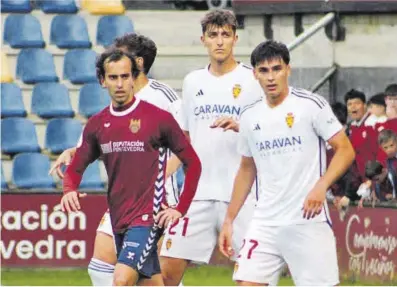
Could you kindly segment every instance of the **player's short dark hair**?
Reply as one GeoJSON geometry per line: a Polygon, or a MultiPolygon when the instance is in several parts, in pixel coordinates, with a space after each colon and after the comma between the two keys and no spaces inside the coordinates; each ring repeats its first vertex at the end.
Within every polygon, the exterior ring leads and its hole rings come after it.
{"type": "Polygon", "coordinates": [[[368,179],[372,180],[375,176],[377,176],[381,174],[384,167],[383,166],[380,162],[375,160],[370,160],[372,161],[368,161],[365,166],[365,175],[368,179]]]}
{"type": "Polygon", "coordinates": [[[237,25],[237,21],[235,16],[232,11],[227,10],[217,9],[218,10],[213,10],[207,13],[201,21],[202,31],[203,35],[206,32],[209,26],[218,26],[216,27],[230,26],[234,33],[236,32],[237,25]]]}
{"type": "Polygon", "coordinates": [[[385,93],[378,93],[373,96],[368,100],[368,104],[373,104],[382,106],[386,107],[385,96],[386,96],[385,93]]]}
{"type": "Polygon", "coordinates": [[[252,67],[254,67],[262,62],[277,59],[282,59],[287,66],[290,61],[290,54],[288,49],[286,45],[280,42],[269,40],[259,44],[253,51],[251,54],[251,63],[252,67]]]}
{"type": "Polygon", "coordinates": [[[116,62],[120,60],[124,57],[126,57],[130,59],[131,63],[131,73],[133,78],[136,78],[139,74],[139,70],[136,63],[134,56],[128,53],[126,53],[118,49],[114,48],[109,48],[97,57],[96,63],[96,67],[97,77],[100,83],[105,77],[105,63],[108,62],[116,62]]]}
{"type": "Polygon", "coordinates": [[[357,99],[361,100],[365,105],[366,101],[366,97],[364,93],[360,91],[353,89],[352,89],[346,93],[344,97],[345,103],[346,105],[348,101],[353,99],[357,99]]]}
{"type": "Polygon", "coordinates": [[[386,87],[385,92],[386,96],[397,96],[397,83],[393,83],[395,84],[390,84],[390,85],[386,87]]]}
{"type": "Polygon", "coordinates": [[[380,132],[378,136],[378,145],[381,146],[390,140],[397,142],[397,135],[391,130],[385,129],[380,132]]]}
{"type": "Polygon", "coordinates": [[[347,122],[347,115],[348,117],[347,107],[343,104],[339,102],[337,102],[331,105],[332,110],[339,121],[342,125],[345,125],[347,122]]]}
{"type": "Polygon", "coordinates": [[[119,48],[125,47],[129,52],[137,57],[142,57],[144,62],[143,67],[144,65],[144,73],[147,74],[152,66],[156,57],[157,53],[157,47],[154,41],[149,38],[145,36],[134,33],[129,33],[122,36],[118,37],[114,40],[114,47],[119,48]]]}

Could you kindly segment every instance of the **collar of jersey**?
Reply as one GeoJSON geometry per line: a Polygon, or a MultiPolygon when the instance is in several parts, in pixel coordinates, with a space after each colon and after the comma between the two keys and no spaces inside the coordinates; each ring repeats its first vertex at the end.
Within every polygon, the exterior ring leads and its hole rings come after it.
{"type": "Polygon", "coordinates": [[[138,105],[140,101],[138,98],[134,97],[133,101],[132,102],[131,106],[126,109],[122,111],[118,111],[114,110],[113,106],[111,103],[109,107],[110,113],[114,116],[118,116],[118,117],[127,115],[128,114],[132,112],[138,105]]]}

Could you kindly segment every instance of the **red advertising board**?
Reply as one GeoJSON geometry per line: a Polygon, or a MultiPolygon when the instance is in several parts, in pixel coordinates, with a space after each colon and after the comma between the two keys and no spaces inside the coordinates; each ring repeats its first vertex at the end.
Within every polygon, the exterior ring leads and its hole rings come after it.
{"type": "Polygon", "coordinates": [[[89,195],[80,201],[83,209],[79,212],[68,214],[61,211],[59,203],[61,198],[60,194],[25,194],[1,194],[1,257],[3,266],[12,267],[25,267],[48,266],[56,267],[71,266],[87,266],[93,252],[93,242],[98,224],[107,207],[105,195],[89,195]]]}
{"type": "Polygon", "coordinates": [[[367,207],[363,209],[352,207],[343,222],[339,220],[337,212],[333,209],[331,213],[333,220],[333,227],[337,240],[339,267],[342,275],[347,276],[353,276],[371,282],[385,281],[386,282],[396,282],[397,278],[397,209],[387,208],[375,208],[367,207]]]}
{"type": "MultiPolygon", "coordinates": [[[[86,267],[92,255],[95,232],[99,222],[106,208],[106,198],[102,195],[89,195],[81,201],[82,208],[80,212],[72,214],[63,213],[59,208],[60,194],[4,194],[0,197],[2,202],[1,217],[1,257],[3,266],[12,267],[36,267],[40,266],[63,267],[86,267]]],[[[345,277],[353,275],[361,280],[372,282],[382,281],[395,282],[397,275],[397,209],[387,208],[374,208],[368,207],[361,209],[351,207],[348,214],[342,222],[337,212],[331,205],[330,209],[334,232],[337,239],[338,257],[341,275],[345,277]]],[[[229,262],[216,251],[210,263],[217,264],[228,264],[229,262]]]]}

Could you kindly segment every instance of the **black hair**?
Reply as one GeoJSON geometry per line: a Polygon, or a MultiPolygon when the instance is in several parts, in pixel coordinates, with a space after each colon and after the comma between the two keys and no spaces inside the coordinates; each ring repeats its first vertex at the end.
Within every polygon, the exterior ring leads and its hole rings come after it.
{"type": "Polygon", "coordinates": [[[288,49],[286,45],[280,42],[272,41],[274,40],[270,40],[261,43],[255,48],[251,54],[251,64],[253,68],[260,63],[271,60],[276,59],[282,59],[287,66],[290,61],[290,54],[288,49]]]}
{"type": "Polygon", "coordinates": [[[386,107],[385,96],[386,96],[385,93],[378,93],[373,96],[368,100],[368,104],[374,104],[386,107]]]}
{"type": "Polygon", "coordinates": [[[232,29],[235,34],[237,26],[237,21],[235,16],[232,11],[226,10],[219,9],[208,12],[201,21],[202,31],[203,35],[206,32],[208,27],[211,26],[216,26],[220,27],[227,26],[231,26],[232,29]]]}
{"type": "Polygon", "coordinates": [[[149,71],[153,64],[157,54],[157,49],[156,45],[153,40],[149,38],[142,35],[139,35],[135,33],[129,33],[122,36],[118,37],[114,40],[114,47],[119,48],[125,47],[128,51],[130,53],[137,57],[142,57],[144,62],[143,67],[144,65],[144,73],[147,75],[149,71]]]}
{"type": "Polygon", "coordinates": [[[139,74],[139,70],[133,55],[124,52],[118,49],[112,48],[110,48],[98,56],[96,62],[96,69],[97,77],[100,83],[105,77],[105,64],[109,62],[116,62],[120,60],[124,57],[128,57],[131,62],[131,73],[133,78],[136,78],[139,74]]]}
{"type": "Polygon", "coordinates": [[[397,85],[395,82],[394,84],[390,84],[390,85],[386,87],[385,92],[386,96],[397,96],[397,85]]]}
{"type": "Polygon", "coordinates": [[[364,93],[360,91],[353,89],[352,89],[346,93],[344,97],[345,103],[346,105],[348,101],[353,99],[357,99],[361,100],[365,105],[366,101],[366,97],[364,93]]]}
{"type": "Polygon", "coordinates": [[[339,121],[342,125],[345,125],[347,122],[347,115],[348,117],[347,107],[343,104],[339,102],[337,102],[331,105],[332,110],[339,121]]]}
{"type": "Polygon", "coordinates": [[[375,160],[370,160],[372,161],[368,161],[365,166],[365,175],[368,179],[372,180],[375,176],[377,176],[381,174],[384,167],[383,166],[380,162],[375,160]]]}

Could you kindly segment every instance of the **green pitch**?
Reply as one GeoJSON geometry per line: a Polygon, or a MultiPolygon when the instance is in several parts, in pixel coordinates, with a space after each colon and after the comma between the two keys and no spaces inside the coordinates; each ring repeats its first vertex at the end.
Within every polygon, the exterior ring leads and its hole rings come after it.
{"type": "MultiPolygon", "coordinates": [[[[15,285],[24,286],[58,286],[62,285],[77,286],[91,286],[91,283],[87,273],[86,269],[8,269],[2,268],[1,273],[1,286],[11,286],[15,285]]],[[[198,286],[225,286],[236,285],[231,279],[233,270],[231,268],[214,266],[201,266],[197,267],[189,268],[184,277],[184,285],[189,286],[193,285],[198,286]]],[[[293,281],[289,278],[281,278],[279,285],[282,286],[289,286],[293,285],[293,281]]],[[[372,285],[359,282],[354,282],[345,280],[341,285],[372,285]]]]}

